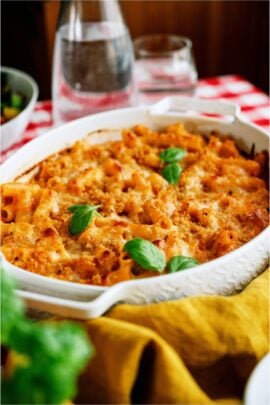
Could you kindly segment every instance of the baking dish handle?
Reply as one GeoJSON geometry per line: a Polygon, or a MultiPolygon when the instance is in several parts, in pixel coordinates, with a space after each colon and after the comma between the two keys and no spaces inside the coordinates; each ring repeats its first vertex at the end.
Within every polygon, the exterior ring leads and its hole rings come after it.
{"type": "Polygon", "coordinates": [[[230,102],[226,100],[209,100],[190,97],[180,96],[169,96],[162,99],[149,108],[149,113],[151,116],[164,115],[175,115],[176,112],[194,112],[210,114],[214,114],[233,117],[233,120],[240,118],[240,108],[237,104],[230,102]]]}
{"type": "Polygon", "coordinates": [[[110,288],[110,289],[91,301],[78,301],[41,294],[25,290],[16,290],[17,295],[22,298],[29,308],[51,314],[55,314],[69,318],[85,320],[98,317],[102,315],[107,311],[115,304],[124,301],[131,294],[133,287],[126,284],[124,285],[120,283],[110,288]]]}

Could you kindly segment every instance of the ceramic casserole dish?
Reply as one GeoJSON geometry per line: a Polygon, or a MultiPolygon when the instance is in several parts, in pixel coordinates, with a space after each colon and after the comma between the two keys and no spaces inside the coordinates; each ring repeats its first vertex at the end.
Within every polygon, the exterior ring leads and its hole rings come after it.
{"type": "MultiPolygon", "coordinates": [[[[268,249],[269,227],[252,240],[234,251],[214,260],[184,271],[149,278],[125,281],[110,287],[79,284],[46,277],[23,270],[11,264],[2,256],[2,267],[16,279],[19,289],[18,293],[27,301],[30,306],[37,309],[83,319],[99,316],[116,303],[123,302],[134,304],[145,304],[201,294],[212,294],[229,295],[241,289],[265,268],[268,258],[268,249]]],[[[91,144],[120,139],[121,130],[139,124],[158,130],[176,122],[181,122],[191,131],[197,131],[206,135],[215,130],[222,134],[228,134],[235,139],[239,148],[244,151],[249,152],[254,144],[256,152],[268,149],[269,135],[260,128],[243,120],[236,105],[225,101],[211,101],[175,96],[164,98],[153,106],[130,108],[101,113],[83,118],[54,129],[26,145],[10,158],[2,166],[1,183],[10,182],[50,155],[73,145],[75,141],[90,133],[91,144]],[[218,118],[204,116],[198,113],[217,114],[223,116],[218,118]],[[96,132],[101,129],[106,131],[96,132]]]]}

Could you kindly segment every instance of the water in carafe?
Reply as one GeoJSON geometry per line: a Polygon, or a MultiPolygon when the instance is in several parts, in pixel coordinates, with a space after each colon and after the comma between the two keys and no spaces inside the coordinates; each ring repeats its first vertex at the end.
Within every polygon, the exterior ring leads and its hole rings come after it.
{"type": "MultiPolygon", "coordinates": [[[[111,20],[99,21],[81,21],[82,8],[78,10],[78,2],[74,6],[73,20],[61,24],[56,35],[54,59],[53,84],[53,112],[55,124],[63,123],[82,116],[112,108],[118,108],[135,104],[136,100],[136,90],[133,77],[133,65],[134,61],[132,45],[127,27],[123,23],[122,18],[115,13],[111,15],[111,20]]],[[[108,17],[110,11],[118,12],[119,8],[115,0],[103,0],[106,2],[97,2],[103,6],[103,17],[108,17]],[[107,9],[109,3],[111,8],[107,9]]],[[[84,7],[87,2],[82,2],[84,7]]]]}

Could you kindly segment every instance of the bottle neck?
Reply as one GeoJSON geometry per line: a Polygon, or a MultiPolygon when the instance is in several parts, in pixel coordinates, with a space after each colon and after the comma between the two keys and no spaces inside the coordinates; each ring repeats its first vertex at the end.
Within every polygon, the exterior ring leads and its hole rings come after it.
{"type": "Polygon", "coordinates": [[[61,4],[58,22],[58,28],[66,24],[70,24],[74,26],[78,25],[83,22],[88,23],[95,22],[102,22],[106,21],[116,23],[120,25],[125,25],[119,4],[117,0],[93,0],[89,1],[71,0],[61,0],[61,4]]]}

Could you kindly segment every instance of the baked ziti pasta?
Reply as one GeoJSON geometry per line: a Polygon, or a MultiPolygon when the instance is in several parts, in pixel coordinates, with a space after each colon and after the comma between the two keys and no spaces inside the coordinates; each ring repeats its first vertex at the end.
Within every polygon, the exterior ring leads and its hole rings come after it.
{"type": "Polygon", "coordinates": [[[163,274],[168,271],[168,267],[161,268],[159,273],[151,266],[144,268],[125,247],[128,241],[140,239],[150,242],[162,252],[167,263],[176,256],[191,258],[198,263],[203,263],[228,253],[246,243],[262,231],[268,225],[268,194],[265,174],[267,170],[267,152],[260,152],[251,158],[241,154],[234,141],[228,137],[221,137],[214,133],[210,137],[190,133],[180,124],[174,124],[157,133],[141,125],[123,131],[121,140],[92,145],[89,141],[91,136],[76,142],[74,146],[51,156],[37,165],[32,171],[32,176],[24,183],[21,177],[10,183],[2,185],[2,225],[1,229],[2,251],[9,262],[26,270],[46,276],[81,283],[108,286],[121,281],[163,274]]]}

